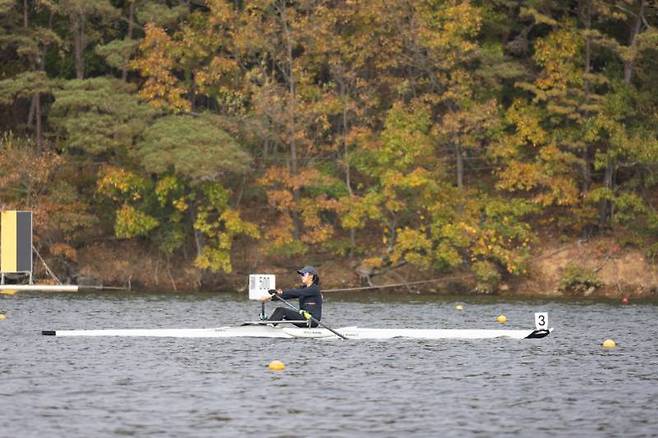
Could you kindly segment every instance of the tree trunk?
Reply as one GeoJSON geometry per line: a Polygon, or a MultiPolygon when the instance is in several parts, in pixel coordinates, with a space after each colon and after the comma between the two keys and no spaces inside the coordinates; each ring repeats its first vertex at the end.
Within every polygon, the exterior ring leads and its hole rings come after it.
{"type": "Polygon", "coordinates": [[[456,160],[457,172],[457,187],[462,190],[463,187],[464,163],[463,150],[460,145],[455,145],[456,160]]]}
{"type": "Polygon", "coordinates": [[[29,24],[28,5],[28,0],[24,0],[23,3],[23,22],[24,28],[26,28],[27,29],[29,24]]]}
{"type": "Polygon", "coordinates": [[[36,93],[35,98],[35,105],[36,127],[36,140],[38,148],[41,149],[43,148],[42,119],[41,112],[41,104],[40,93],[36,93]]]}
{"type": "MultiPolygon", "coordinates": [[[[345,183],[350,197],[353,196],[353,191],[351,185],[351,170],[349,162],[349,151],[347,141],[348,122],[347,113],[347,96],[345,84],[343,80],[338,80],[340,87],[340,92],[343,103],[342,120],[342,126],[343,158],[345,169],[345,183]]],[[[349,258],[352,259],[354,256],[354,250],[356,247],[356,230],[352,227],[349,232],[350,238],[349,258]]]]}
{"type": "MultiPolygon", "coordinates": [[[[609,224],[610,220],[611,220],[612,208],[610,201],[604,198],[601,202],[599,213],[599,221],[601,226],[605,226],[609,224]]],[[[614,177],[615,167],[613,163],[609,160],[605,170],[604,179],[604,186],[612,192],[614,189],[614,177]]]]}
{"type": "Polygon", "coordinates": [[[23,0],[23,26],[26,30],[29,25],[30,24],[29,19],[28,9],[29,7],[27,3],[27,0],[23,0]]]}
{"type": "Polygon", "coordinates": [[[342,124],[342,129],[343,133],[342,137],[343,147],[343,157],[345,169],[345,181],[348,192],[350,196],[354,194],[351,185],[351,170],[349,162],[349,151],[347,143],[347,132],[348,128],[346,95],[344,85],[341,85],[341,96],[343,101],[342,124]]]}
{"type": "Polygon", "coordinates": [[[27,124],[27,128],[28,130],[32,129],[32,126],[34,122],[34,117],[36,105],[36,95],[33,95],[28,113],[27,124]]]}
{"type": "MultiPolygon", "coordinates": [[[[586,0],[582,13],[582,17],[586,30],[588,33],[585,39],[585,59],[584,66],[585,74],[584,85],[585,101],[588,102],[590,97],[590,85],[587,76],[591,71],[591,45],[592,41],[589,32],[591,30],[592,14],[592,0],[586,0]]],[[[591,146],[587,143],[583,149],[583,154],[582,158],[583,162],[582,169],[582,176],[583,180],[582,189],[583,194],[587,193],[591,185],[591,171],[592,161],[591,146]]]]}
{"type": "Polygon", "coordinates": [[[190,91],[190,95],[189,99],[190,103],[190,109],[192,113],[196,113],[196,81],[192,78],[194,78],[194,72],[190,71],[188,75],[186,72],[186,76],[191,84],[190,91]]]}
{"type": "Polygon", "coordinates": [[[592,178],[591,169],[592,160],[591,155],[591,149],[590,145],[585,145],[582,158],[583,159],[582,172],[582,176],[583,180],[582,189],[583,194],[587,194],[591,185],[592,178]]]}
{"type": "MultiPolygon", "coordinates": [[[[631,26],[629,38],[629,47],[632,48],[636,47],[637,36],[640,32],[645,13],[646,0],[638,0],[637,3],[638,6],[635,20],[631,26]]],[[[634,57],[632,57],[624,62],[624,81],[627,85],[631,82],[634,70],[634,57]]]]}
{"type": "Polygon", "coordinates": [[[197,257],[201,257],[203,250],[204,243],[203,245],[204,238],[203,234],[199,231],[195,229],[194,232],[194,239],[197,257]]]}
{"type": "Polygon", "coordinates": [[[84,63],[83,59],[84,39],[84,18],[76,14],[74,18],[73,26],[74,38],[75,65],[76,69],[76,78],[80,80],[84,79],[84,63]]]}
{"type": "MultiPolygon", "coordinates": [[[[133,23],[134,17],[135,1],[130,1],[129,14],[128,28],[127,39],[132,41],[133,34],[133,30],[134,26],[133,23]]],[[[122,68],[122,79],[125,83],[127,80],[128,68],[126,64],[122,68]]]]}
{"type": "MultiPolygon", "coordinates": [[[[196,257],[201,257],[205,243],[205,239],[203,234],[198,230],[194,227],[193,234],[196,252],[196,257]]],[[[195,204],[189,211],[189,216],[192,224],[196,223],[197,213],[197,207],[195,204]]]]}

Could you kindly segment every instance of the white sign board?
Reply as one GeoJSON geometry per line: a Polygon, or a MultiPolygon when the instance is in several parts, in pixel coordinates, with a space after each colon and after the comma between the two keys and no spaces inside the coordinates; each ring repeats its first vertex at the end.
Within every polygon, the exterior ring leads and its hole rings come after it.
{"type": "Polygon", "coordinates": [[[250,274],[249,277],[249,300],[258,300],[265,297],[269,296],[268,290],[276,288],[275,283],[275,275],[267,274],[250,274]]]}
{"type": "Polygon", "coordinates": [[[548,329],[548,313],[546,312],[539,312],[535,313],[535,326],[537,330],[544,330],[548,329]]]}

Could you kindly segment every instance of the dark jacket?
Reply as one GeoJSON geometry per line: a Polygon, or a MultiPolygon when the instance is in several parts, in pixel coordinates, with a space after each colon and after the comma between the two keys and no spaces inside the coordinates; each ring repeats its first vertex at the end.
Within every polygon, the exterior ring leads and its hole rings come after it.
{"type": "Polygon", "coordinates": [[[309,287],[303,287],[284,290],[281,298],[286,300],[298,297],[300,309],[309,312],[316,320],[321,320],[323,298],[319,286],[314,284],[309,287]]]}

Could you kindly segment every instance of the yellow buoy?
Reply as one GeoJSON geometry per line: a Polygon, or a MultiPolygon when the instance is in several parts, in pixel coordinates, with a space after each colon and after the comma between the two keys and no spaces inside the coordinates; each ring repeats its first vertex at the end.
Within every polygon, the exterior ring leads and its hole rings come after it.
{"type": "Polygon", "coordinates": [[[0,313],[0,320],[2,320],[6,319],[6,316],[4,314],[0,313]]]}
{"type": "Polygon", "coordinates": [[[15,295],[17,292],[17,290],[9,289],[4,290],[0,291],[0,294],[7,295],[15,295]]]}
{"type": "Polygon", "coordinates": [[[612,349],[616,347],[616,343],[614,340],[610,339],[606,339],[602,344],[602,347],[606,349],[612,349]]]}
{"type": "Polygon", "coordinates": [[[277,360],[273,360],[268,364],[268,368],[271,370],[278,371],[285,369],[285,364],[282,362],[277,360]]]}
{"type": "Polygon", "coordinates": [[[503,324],[507,322],[507,317],[505,315],[501,314],[496,319],[497,322],[503,324]]]}
{"type": "Polygon", "coordinates": [[[455,309],[457,310],[461,310],[460,311],[464,309],[464,306],[461,304],[457,304],[456,306],[455,304],[455,309]]]}

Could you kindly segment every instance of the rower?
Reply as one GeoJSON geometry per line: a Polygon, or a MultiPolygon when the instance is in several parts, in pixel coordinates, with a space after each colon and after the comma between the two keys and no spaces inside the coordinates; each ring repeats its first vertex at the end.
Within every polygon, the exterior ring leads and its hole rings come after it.
{"type": "Polygon", "coordinates": [[[299,321],[300,315],[306,319],[308,323],[296,323],[295,325],[299,327],[317,327],[317,323],[312,321],[311,317],[318,321],[321,319],[323,297],[319,286],[320,280],[317,270],[311,266],[306,266],[296,272],[301,276],[302,286],[298,288],[287,289],[285,290],[280,289],[272,290],[270,295],[259,299],[264,302],[280,298],[284,300],[295,298],[299,299],[300,311],[295,311],[287,307],[277,307],[268,319],[270,321],[299,321]]]}

